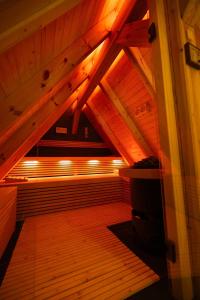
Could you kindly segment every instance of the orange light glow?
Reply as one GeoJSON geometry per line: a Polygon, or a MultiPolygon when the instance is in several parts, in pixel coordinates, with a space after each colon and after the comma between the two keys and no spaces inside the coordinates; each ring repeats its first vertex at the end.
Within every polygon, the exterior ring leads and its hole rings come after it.
{"type": "Polygon", "coordinates": [[[31,161],[25,161],[22,163],[26,166],[35,166],[39,164],[39,161],[35,160],[31,161]]]}
{"type": "Polygon", "coordinates": [[[116,165],[120,165],[124,163],[123,162],[122,160],[112,160],[112,163],[116,165]]]}
{"type": "Polygon", "coordinates": [[[68,166],[72,164],[72,161],[70,160],[60,160],[58,163],[63,166],[68,166]]]}
{"type": "Polygon", "coordinates": [[[97,165],[101,162],[98,160],[89,160],[88,163],[90,165],[97,165]]]}

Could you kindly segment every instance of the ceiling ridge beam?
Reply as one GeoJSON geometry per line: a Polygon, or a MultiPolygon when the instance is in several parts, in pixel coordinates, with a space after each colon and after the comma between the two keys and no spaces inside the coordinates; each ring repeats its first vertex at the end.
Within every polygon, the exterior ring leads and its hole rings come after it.
{"type": "Polygon", "coordinates": [[[29,36],[36,31],[41,29],[54,20],[58,18],[77,5],[82,1],[80,0],[56,0],[52,1],[46,0],[41,1],[29,0],[22,0],[18,1],[12,1],[9,5],[6,0],[6,4],[4,8],[4,3],[0,3],[0,18],[1,22],[0,27],[0,53],[4,52],[8,49],[24,39],[29,36]]]}
{"type": "Polygon", "coordinates": [[[77,66],[90,54],[98,47],[101,42],[107,38],[109,34],[107,30],[103,25],[102,20],[80,38],[76,40],[50,62],[44,66],[32,77],[17,88],[17,90],[5,99],[0,100],[1,107],[0,114],[1,121],[0,126],[0,142],[7,131],[12,130],[12,126],[19,126],[20,122],[23,122],[23,118],[26,118],[26,114],[29,109],[36,105],[40,98],[41,98],[48,94],[55,85],[65,77],[70,74],[73,69],[77,66]]]}
{"type": "Polygon", "coordinates": [[[113,90],[107,81],[108,80],[103,79],[99,84],[100,87],[103,92],[117,110],[118,112],[129,129],[133,137],[138,145],[147,156],[154,154],[154,151],[153,151],[143,135],[140,131],[132,118],[124,107],[124,106],[121,101],[117,95],[113,90]]]}
{"type": "Polygon", "coordinates": [[[142,81],[147,90],[154,101],[155,101],[156,97],[155,96],[155,92],[154,79],[152,73],[150,69],[147,65],[138,48],[135,52],[135,50],[128,48],[123,48],[123,49],[129,60],[133,66],[134,70],[136,70],[142,81]]]}

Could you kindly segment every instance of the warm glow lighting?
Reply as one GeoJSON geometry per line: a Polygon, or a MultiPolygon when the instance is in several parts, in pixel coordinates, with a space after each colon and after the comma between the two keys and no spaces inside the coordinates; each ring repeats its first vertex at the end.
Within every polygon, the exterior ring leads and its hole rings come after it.
{"type": "Polygon", "coordinates": [[[33,160],[35,161],[25,161],[22,163],[26,166],[34,166],[38,165],[39,161],[33,160]]]}
{"type": "Polygon", "coordinates": [[[124,162],[121,160],[112,160],[112,163],[118,165],[122,164],[124,162]]]}
{"type": "Polygon", "coordinates": [[[69,165],[73,164],[72,163],[72,161],[70,160],[61,160],[60,159],[59,164],[64,166],[69,165]]]}
{"type": "Polygon", "coordinates": [[[98,160],[89,160],[88,163],[90,165],[96,165],[100,163],[100,161],[98,160]]]}

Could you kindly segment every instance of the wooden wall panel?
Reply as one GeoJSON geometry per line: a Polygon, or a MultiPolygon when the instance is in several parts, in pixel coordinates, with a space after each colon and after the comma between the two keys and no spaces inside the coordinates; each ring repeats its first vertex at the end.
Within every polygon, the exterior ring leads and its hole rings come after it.
{"type": "Polygon", "coordinates": [[[143,151],[136,142],[130,131],[117,111],[112,104],[112,103],[108,101],[107,97],[100,91],[96,93],[88,100],[88,104],[92,110],[94,106],[94,111],[98,111],[98,112],[112,130],[113,134],[115,134],[118,139],[124,147],[126,149],[127,153],[132,160],[133,161],[142,160],[145,156],[143,152],[143,151]]]}
{"type": "Polygon", "coordinates": [[[17,176],[32,178],[44,177],[67,176],[71,175],[100,174],[113,173],[115,170],[126,166],[125,162],[119,157],[28,157],[21,160],[9,173],[7,177],[19,177],[17,176]]]}
{"type": "Polygon", "coordinates": [[[100,177],[102,178],[80,179],[65,180],[45,182],[37,182],[18,184],[17,205],[17,219],[20,220],[30,216],[43,214],[90,206],[104,204],[121,201],[123,200],[123,188],[121,179],[117,176],[100,177]]]}
{"type": "Polygon", "coordinates": [[[0,259],[15,229],[16,219],[16,197],[17,191],[16,187],[0,187],[0,259]]]}
{"type": "Polygon", "coordinates": [[[145,139],[152,148],[155,153],[159,153],[159,140],[158,136],[157,113],[157,108],[155,102],[151,97],[145,87],[137,72],[133,67],[126,56],[124,55],[121,59],[116,67],[112,69],[106,77],[108,82],[116,94],[122,102],[125,108],[132,118],[145,139]]]}

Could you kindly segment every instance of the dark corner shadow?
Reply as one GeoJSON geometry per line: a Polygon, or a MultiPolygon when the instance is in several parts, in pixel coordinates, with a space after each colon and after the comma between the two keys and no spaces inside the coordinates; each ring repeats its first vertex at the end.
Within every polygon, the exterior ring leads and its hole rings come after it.
{"type": "Polygon", "coordinates": [[[122,242],[147,265],[156,273],[160,276],[160,280],[154,284],[148,287],[132,296],[127,298],[126,300],[152,300],[150,299],[157,300],[171,300],[173,299],[170,294],[170,290],[167,272],[167,268],[165,252],[164,250],[160,251],[157,251],[145,248],[138,239],[131,221],[125,222],[108,226],[108,229],[122,242]]]}
{"type": "Polygon", "coordinates": [[[14,250],[22,228],[24,222],[22,221],[16,223],[16,228],[2,256],[0,260],[0,287],[2,283],[5,275],[14,250]]]}

